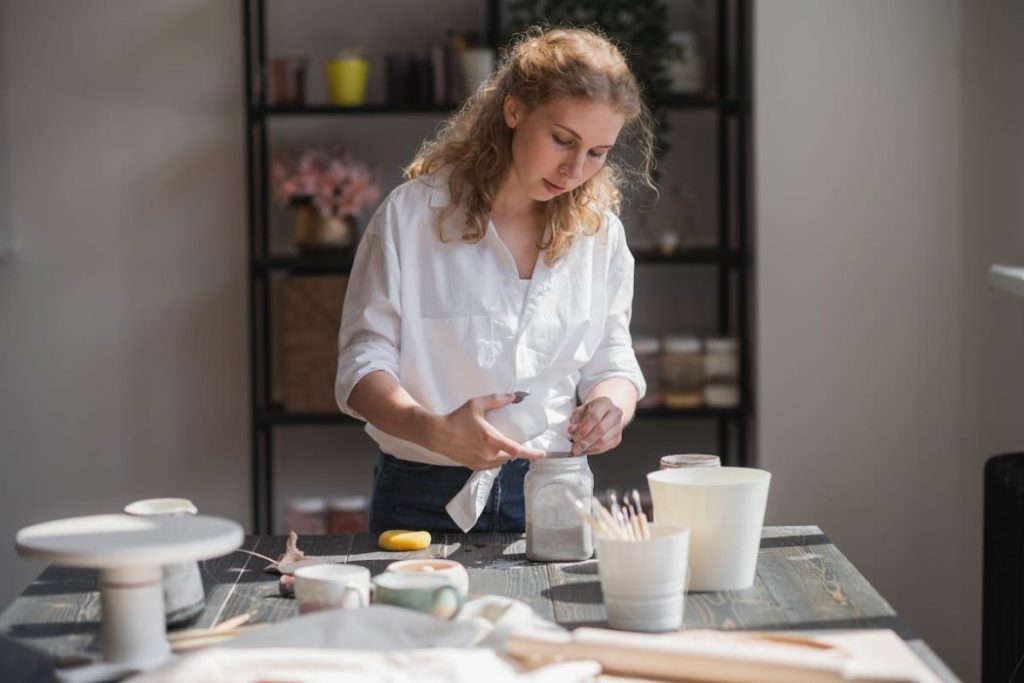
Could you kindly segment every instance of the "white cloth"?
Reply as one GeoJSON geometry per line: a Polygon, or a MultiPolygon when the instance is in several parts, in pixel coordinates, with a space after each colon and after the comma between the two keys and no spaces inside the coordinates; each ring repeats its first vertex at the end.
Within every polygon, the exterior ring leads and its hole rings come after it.
{"type": "Polygon", "coordinates": [[[476,683],[484,679],[490,683],[592,683],[601,671],[600,665],[593,661],[577,661],[552,664],[528,671],[486,649],[463,649],[435,648],[387,652],[381,651],[337,650],[298,648],[269,648],[254,650],[211,648],[190,655],[153,671],[131,678],[126,683],[264,683],[268,681],[286,681],[292,683],[476,683]]]}
{"type": "Polygon", "coordinates": [[[555,683],[591,681],[601,670],[594,661],[569,662],[526,671],[515,661],[503,658],[506,635],[518,631],[562,632],[561,627],[538,616],[524,603],[508,598],[488,595],[466,602],[455,621],[447,621],[408,609],[379,604],[360,609],[320,611],[280,622],[241,636],[224,645],[183,656],[159,668],[131,679],[127,683],[255,683],[259,681],[280,680],[308,682],[359,683],[376,681],[501,682],[555,683]]]}
{"type": "MultiPolygon", "coordinates": [[[[450,202],[446,176],[430,175],[404,183],[391,193],[375,213],[358,248],[348,286],[339,334],[339,354],[335,393],[340,410],[359,419],[365,419],[347,404],[352,389],[367,374],[380,369],[391,374],[424,408],[439,414],[449,413],[474,396],[523,390],[531,394],[524,402],[488,413],[488,419],[508,437],[529,447],[546,451],[570,451],[566,429],[578,395],[584,398],[595,385],[614,376],[631,380],[641,398],[647,388],[634,355],[629,330],[632,302],[634,262],[619,218],[608,211],[602,230],[593,237],[580,237],[553,267],[538,258],[524,306],[516,262],[491,225],[477,244],[460,241],[465,215],[459,208],[444,222],[445,243],[438,238],[435,218],[450,202]]],[[[473,527],[487,499],[496,471],[474,474],[449,506],[449,513],[463,531],[473,527]]],[[[367,424],[366,430],[383,451],[401,459],[448,466],[459,465],[444,455],[395,437],[367,424]]]]}

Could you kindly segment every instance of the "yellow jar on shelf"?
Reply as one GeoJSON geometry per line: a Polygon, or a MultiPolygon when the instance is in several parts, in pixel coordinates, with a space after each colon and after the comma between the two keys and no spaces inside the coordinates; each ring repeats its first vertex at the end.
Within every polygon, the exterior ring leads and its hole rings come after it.
{"type": "Polygon", "coordinates": [[[368,60],[361,58],[339,58],[328,60],[324,63],[324,70],[331,102],[340,106],[358,106],[364,104],[369,68],[368,60]]]}
{"type": "Polygon", "coordinates": [[[703,405],[703,361],[700,338],[687,335],[674,335],[665,338],[661,364],[661,385],[662,401],[666,408],[681,409],[697,408],[703,405]]]}

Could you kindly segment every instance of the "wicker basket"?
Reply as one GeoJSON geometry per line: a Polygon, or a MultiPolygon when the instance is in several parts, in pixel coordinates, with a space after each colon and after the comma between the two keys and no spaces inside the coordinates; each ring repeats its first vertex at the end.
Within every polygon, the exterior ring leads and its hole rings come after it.
{"type": "Polygon", "coordinates": [[[336,413],[338,409],[334,397],[334,387],[338,350],[337,343],[341,312],[348,281],[346,275],[328,275],[324,276],[293,276],[283,279],[280,300],[280,396],[286,411],[308,413],[336,413]]]}

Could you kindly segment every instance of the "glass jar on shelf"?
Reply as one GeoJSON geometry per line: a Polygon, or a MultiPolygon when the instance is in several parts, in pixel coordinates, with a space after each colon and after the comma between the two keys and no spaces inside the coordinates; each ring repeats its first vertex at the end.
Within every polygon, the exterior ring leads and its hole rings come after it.
{"type": "Polygon", "coordinates": [[[323,535],[327,533],[327,502],[323,497],[302,496],[290,498],[287,503],[284,520],[286,531],[293,531],[300,535],[323,535]]]}
{"type": "Polygon", "coordinates": [[[327,533],[333,535],[363,533],[367,531],[368,526],[367,497],[362,495],[349,495],[330,498],[327,503],[327,533]]]}
{"type": "Polygon", "coordinates": [[[703,360],[701,354],[701,342],[697,337],[690,335],[673,335],[665,338],[661,362],[662,401],[666,407],[676,409],[690,409],[700,407],[703,403],[702,381],[703,375],[703,360]]]}
{"type": "Polygon", "coordinates": [[[704,388],[704,401],[708,406],[718,408],[734,408],[740,405],[738,341],[734,338],[708,338],[705,343],[704,364],[705,383],[704,388]]]}
{"type": "Polygon", "coordinates": [[[660,407],[662,402],[661,390],[661,342],[659,338],[652,336],[634,336],[632,341],[635,355],[647,386],[646,395],[638,402],[637,407],[649,409],[660,407]]]}

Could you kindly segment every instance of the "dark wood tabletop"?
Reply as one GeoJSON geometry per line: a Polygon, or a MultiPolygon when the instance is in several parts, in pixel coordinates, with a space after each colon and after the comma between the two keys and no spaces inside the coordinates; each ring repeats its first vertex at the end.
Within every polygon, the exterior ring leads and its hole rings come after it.
{"type": "MultiPolygon", "coordinates": [[[[686,596],[684,627],[754,630],[813,631],[823,629],[888,628],[902,636],[943,681],[959,681],[928,647],[908,629],[895,612],[817,526],[782,526],[764,528],[754,587],[741,591],[693,593],[686,596]]],[[[375,537],[363,535],[300,537],[299,546],[307,555],[327,556],[368,567],[374,576],[394,559],[451,558],[467,566],[471,594],[496,594],[516,598],[530,605],[538,614],[571,629],[580,626],[607,627],[595,560],[546,564],[527,561],[523,535],[483,534],[441,536],[427,549],[414,552],[386,552],[378,550],[375,537]]],[[[0,616],[0,663],[0,680],[22,680],[83,653],[98,653],[100,606],[95,571],[50,566],[0,616]]],[[[238,551],[200,564],[207,592],[207,607],[192,626],[205,627],[246,611],[254,613],[252,623],[278,621],[298,614],[295,600],[278,597],[277,575],[264,572],[265,560],[238,551]]],[[[275,558],[284,550],[284,536],[248,536],[242,548],[275,558]]]]}

